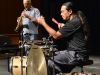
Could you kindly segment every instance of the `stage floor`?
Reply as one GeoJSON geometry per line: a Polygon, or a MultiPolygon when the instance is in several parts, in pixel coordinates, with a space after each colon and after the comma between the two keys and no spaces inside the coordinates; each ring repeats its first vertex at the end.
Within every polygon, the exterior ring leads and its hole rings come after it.
{"type": "MultiPolygon", "coordinates": [[[[90,55],[90,60],[91,58],[94,62],[94,64],[86,66],[83,67],[85,68],[83,68],[85,73],[89,73],[94,74],[98,73],[100,75],[100,56],[92,55],[90,55]]],[[[0,57],[0,75],[10,75],[10,72],[9,74],[8,70],[7,57],[0,57]]],[[[80,73],[81,71],[82,70],[78,67],[74,68],[72,72],[76,72],[80,73]]]]}

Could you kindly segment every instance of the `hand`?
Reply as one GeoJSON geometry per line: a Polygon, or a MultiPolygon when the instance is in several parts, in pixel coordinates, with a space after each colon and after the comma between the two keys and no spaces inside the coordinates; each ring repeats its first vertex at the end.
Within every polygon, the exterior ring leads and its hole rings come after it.
{"type": "Polygon", "coordinates": [[[21,15],[24,17],[28,18],[29,17],[24,11],[21,15]]]}
{"type": "Polygon", "coordinates": [[[45,17],[41,16],[37,18],[37,23],[42,24],[40,25],[44,25],[46,23],[44,18],[45,17]]]}
{"type": "Polygon", "coordinates": [[[62,23],[58,23],[58,28],[60,28],[64,26],[66,24],[62,23]]]}

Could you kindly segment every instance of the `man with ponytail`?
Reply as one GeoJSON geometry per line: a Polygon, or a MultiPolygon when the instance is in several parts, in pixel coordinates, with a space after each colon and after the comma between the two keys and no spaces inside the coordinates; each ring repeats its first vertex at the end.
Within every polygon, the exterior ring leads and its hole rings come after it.
{"type": "Polygon", "coordinates": [[[64,3],[61,7],[61,15],[64,21],[65,19],[66,23],[65,24],[59,23],[57,21],[58,27],[59,25],[59,30],[57,31],[55,30],[47,24],[44,17],[42,16],[41,16],[37,18],[37,22],[44,27],[47,31],[54,39],[58,39],[64,37],[66,38],[66,50],[62,50],[57,52],[55,52],[54,58],[54,62],[53,64],[52,57],[48,61],[49,75],[53,75],[55,69],[55,73],[57,74],[61,72],[68,73],[69,73],[77,66],[70,65],[73,64],[75,62],[80,62],[80,63],[84,61],[87,61],[89,59],[89,55],[88,51],[87,44],[89,33],[88,24],[86,18],[82,12],[81,11],[77,11],[74,4],[71,2],[68,2],[64,3]],[[65,72],[64,70],[65,68],[65,72]],[[53,69],[54,67],[54,70],[53,69]]]}

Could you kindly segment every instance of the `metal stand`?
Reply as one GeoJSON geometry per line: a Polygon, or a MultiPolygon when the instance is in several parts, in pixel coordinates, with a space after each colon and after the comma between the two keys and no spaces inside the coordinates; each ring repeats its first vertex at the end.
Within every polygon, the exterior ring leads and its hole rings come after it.
{"type": "Polygon", "coordinates": [[[23,50],[24,46],[23,37],[23,31],[21,31],[21,37],[20,41],[21,49],[21,75],[23,75],[23,58],[22,60],[23,56],[23,50]]]}
{"type": "Polygon", "coordinates": [[[53,74],[52,75],[56,75],[55,74],[55,69],[54,56],[56,50],[57,52],[57,49],[55,47],[52,36],[50,34],[48,38],[49,39],[43,38],[41,39],[43,39],[43,43],[45,43],[45,47],[49,47],[49,52],[51,53],[48,53],[48,55],[46,57],[47,68],[48,74],[50,74],[51,75],[50,73],[49,70],[48,65],[48,61],[49,59],[53,61],[52,65],[53,63],[53,74]],[[52,60],[51,58],[52,56],[52,60]]]}
{"type": "Polygon", "coordinates": [[[54,51],[53,45],[51,45],[52,47],[51,52],[52,50],[52,54],[53,62],[53,75],[55,75],[55,68],[54,57],[54,53],[53,49],[54,51]]]}
{"type": "Polygon", "coordinates": [[[51,42],[49,43],[51,43],[50,50],[52,53],[52,59],[53,57],[52,61],[53,59],[53,75],[55,75],[55,68],[54,57],[55,51],[54,47],[54,43],[51,35],[50,34],[48,38],[51,42]]]}

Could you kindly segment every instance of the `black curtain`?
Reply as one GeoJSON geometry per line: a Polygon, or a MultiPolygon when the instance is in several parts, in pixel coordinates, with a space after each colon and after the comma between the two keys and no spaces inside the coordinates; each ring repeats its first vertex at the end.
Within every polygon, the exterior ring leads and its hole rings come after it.
{"type": "MultiPolygon", "coordinates": [[[[62,22],[64,22],[61,17],[60,14],[60,8],[63,3],[69,1],[73,2],[76,6],[77,6],[78,10],[82,11],[87,18],[88,20],[90,31],[91,35],[89,39],[90,39],[90,54],[95,54],[100,55],[100,46],[99,41],[100,43],[100,38],[99,34],[100,30],[99,27],[100,29],[100,21],[99,23],[100,19],[99,20],[100,16],[100,1],[94,0],[89,1],[91,0],[40,0],[40,5],[41,3],[40,8],[41,14],[45,16],[46,21],[50,26],[56,30],[58,30],[57,25],[52,22],[51,19],[53,16],[57,21],[62,22]]],[[[65,49],[65,46],[60,46],[62,45],[61,43],[65,41],[61,39],[58,40],[53,40],[55,41],[55,45],[56,43],[59,47],[59,49],[65,49]]],[[[43,28],[42,29],[42,37],[46,36],[47,38],[48,36],[48,35],[47,31],[43,28]]]]}

